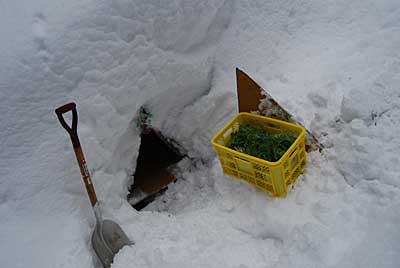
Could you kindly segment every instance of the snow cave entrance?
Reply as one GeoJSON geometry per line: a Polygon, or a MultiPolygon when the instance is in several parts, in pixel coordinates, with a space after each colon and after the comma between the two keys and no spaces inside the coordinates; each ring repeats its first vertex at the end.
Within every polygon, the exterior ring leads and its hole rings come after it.
{"type": "Polygon", "coordinates": [[[134,180],[133,184],[132,184],[127,198],[132,207],[137,210],[141,210],[153,201],[168,189],[169,184],[176,181],[176,178],[172,171],[174,165],[184,158],[185,155],[182,153],[179,144],[175,141],[166,137],[158,130],[152,127],[147,120],[148,112],[143,108],[140,109],[140,122],[139,126],[141,130],[141,140],[135,173],[133,174],[134,180]]]}

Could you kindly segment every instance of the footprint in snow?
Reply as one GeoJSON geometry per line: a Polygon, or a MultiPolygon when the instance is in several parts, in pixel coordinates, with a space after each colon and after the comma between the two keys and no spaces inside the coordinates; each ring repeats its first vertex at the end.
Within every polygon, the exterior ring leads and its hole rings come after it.
{"type": "Polygon", "coordinates": [[[33,21],[32,28],[34,40],[34,42],[39,52],[48,50],[47,49],[46,41],[47,29],[47,24],[46,17],[41,13],[36,13],[33,21]]]}

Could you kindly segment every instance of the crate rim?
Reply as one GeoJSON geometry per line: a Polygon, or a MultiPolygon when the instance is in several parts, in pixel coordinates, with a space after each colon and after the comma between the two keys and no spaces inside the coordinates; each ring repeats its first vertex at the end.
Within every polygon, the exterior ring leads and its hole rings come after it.
{"type": "Polygon", "coordinates": [[[274,166],[281,165],[283,160],[289,153],[289,152],[293,150],[297,141],[305,135],[305,129],[303,126],[277,119],[260,115],[250,113],[246,112],[240,112],[233,117],[227,124],[214,135],[211,141],[213,146],[230,152],[238,155],[245,158],[249,158],[257,162],[264,162],[269,165],[274,166]],[[244,116],[248,116],[257,118],[266,121],[273,121],[277,123],[295,127],[301,129],[300,133],[296,139],[292,144],[286,151],[278,161],[272,162],[259,158],[234,150],[227,147],[216,142],[217,138],[219,138],[238,118],[244,116]]]}

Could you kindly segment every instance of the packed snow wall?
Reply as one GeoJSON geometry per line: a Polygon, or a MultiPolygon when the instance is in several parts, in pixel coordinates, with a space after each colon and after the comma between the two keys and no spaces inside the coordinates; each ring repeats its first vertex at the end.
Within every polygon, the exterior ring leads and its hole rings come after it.
{"type": "MultiPolygon", "coordinates": [[[[107,183],[102,180],[100,174],[114,174],[123,170],[127,174],[132,174],[134,168],[135,152],[139,142],[134,118],[140,106],[149,102],[152,110],[154,124],[161,128],[178,118],[185,107],[190,106],[195,100],[208,93],[212,83],[214,53],[220,36],[229,23],[230,4],[217,1],[205,3],[164,3],[148,1],[135,3],[130,1],[116,1],[112,3],[104,2],[87,10],[77,20],[70,20],[64,25],[51,25],[45,14],[35,13],[32,18],[33,42],[34,49],[27,47],[29,53],[19,55],[21,60],[9,66],[3,84],[5,100],[12,99],[15,105],[10,107],[2,106],[4,114],[14,115],[14,120],[2,120],[5,129],[10,132],[8,136],[17,132],[21,135],[26,143],[20,143],[21,147],[27,144],[40,144],[42,139],[50,137],[50,133],[58,136],[56,142],[65,146],[68,142],[63,131],[57,124],[53,109],[59,105],[72,100],[77,103],[79,115],[79,132],[94,178],[100,185],[107,183]],[[34,135],[35,131],[45,131],[44,135],[34,135]],[[26,73],[21,77],[20,72],[26,73]]],[[[177,136],[180,128],[176,129],[170,135],[177,136]]],[[[65,160],[65,152],[59,155],[60,160],[65,160]]]]}
{"type": "MultiPolygon", "coordinates": [[[[140,141],[140,134],[134,120],[140,105],[147,104],[152,109],[153,124],[160,129],[169,129],[168,135],[179,139],[181,135],[191,138],[179,132],[181,125],[173,125],[185,109],[210,91],[213,77],[214,54],[221,36],[229,24],[232,3],[228,1],[210,1],[204,2],[190,1],[119,1],[98,1],[95,5],[89,1],[73,1],[63,5],[49,1],[0,3],[2,19],[1,81],[1,121],[2,129],[1,172],[2,176],[0,193],[3,213],[10,216],[1,218],[8,223],[19,221],[24,228],[10,224],[2,233],[3,241],[10,241],[17,228],[21,228],[20,236],[30,240],[35,236],[54,236],[56,245],[53,250],[45,246],[32,249],[23,246],[18,249],[28,255],[21,259],[21,266],[46,266],[38,256],[51,255],[65,263],[78,261],[68,259],[70,255],[61,244],[70,243],[85,250],[77,251],[81,265],[86,266],[91,261],[89,247],[85,243],[94,222],[67,133],[59,124],[54,112],[54,108],[71,101],[76,101],[79,116],[78,131],[82,145],[98,196],[103,203],[106,217],[108,212],[129,207],[126,197],[134,170],[140,141]],[[52,223],[57,218],[63,218],[62,233],[52,223]],[[77,223],[83,218],[83,227],[77,223]],[[42,224],[54,227],[42,228],[42,224]]],[[[12,254],[4,253],[15,249],[14,245],[2,244],[2,263],[12,268],[12,254]]],[[[196,155],[201,155],[201,149],[191,151],[196,155]]],[[[50,258],[47,266],[54,266],[50,258]]],[[[42,241],[46,246],[49,241],[42,241]]]]}

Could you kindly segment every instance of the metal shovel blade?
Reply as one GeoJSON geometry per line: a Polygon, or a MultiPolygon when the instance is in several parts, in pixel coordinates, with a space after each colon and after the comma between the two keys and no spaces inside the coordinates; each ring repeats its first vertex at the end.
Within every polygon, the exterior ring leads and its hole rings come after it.
{"type": "Polygon", "coordinates": [[[110,268],[111,264],[116,253],[124,246],[133,244],[126,235],[118,224],[110,220],[105,220],[97,224],[92,236],[92,246],[101,262],[105,268],[110,268]]]}

